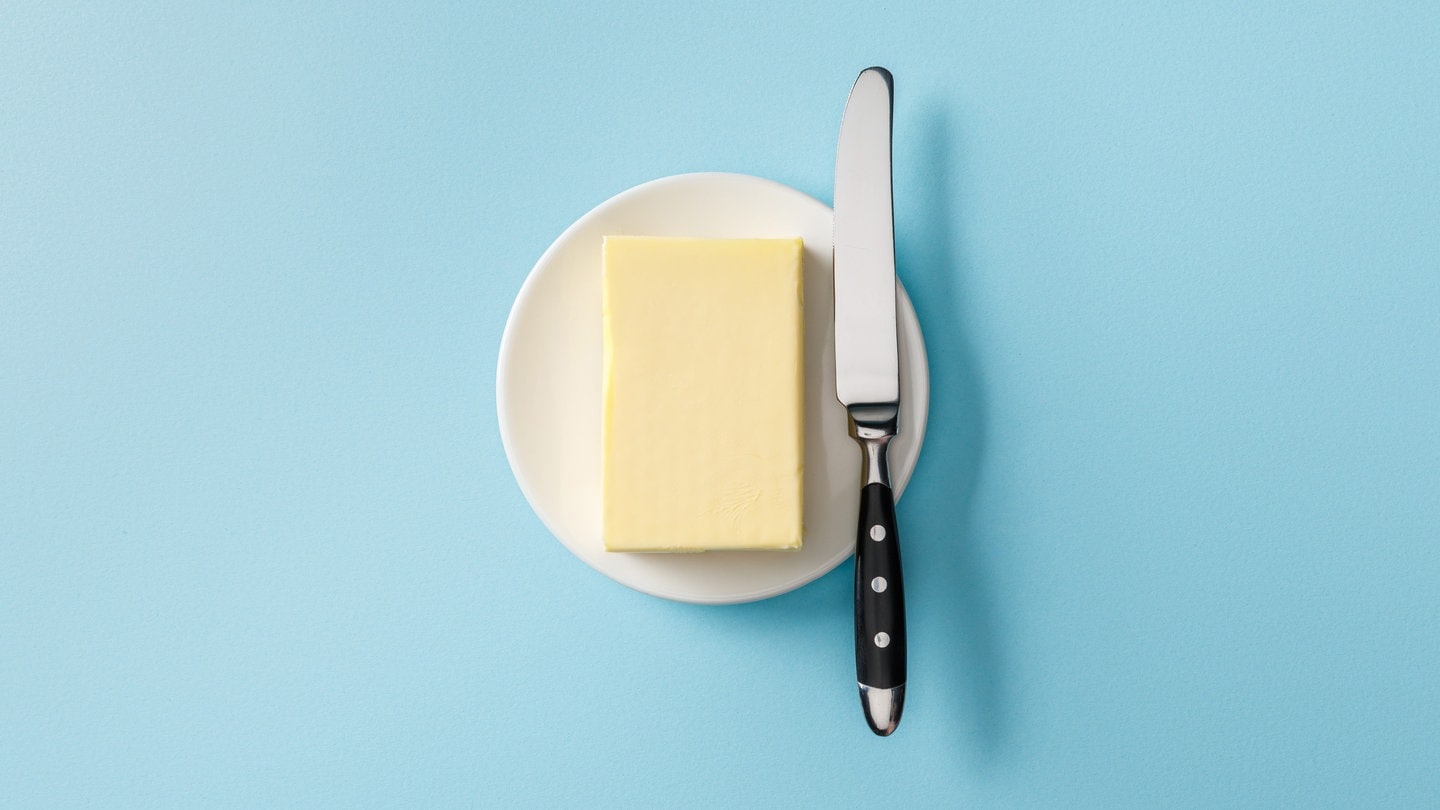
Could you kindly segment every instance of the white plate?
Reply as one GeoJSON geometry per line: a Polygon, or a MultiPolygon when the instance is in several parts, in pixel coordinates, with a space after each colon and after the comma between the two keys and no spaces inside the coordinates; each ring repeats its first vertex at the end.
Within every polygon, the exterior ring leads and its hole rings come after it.
{"type": "MultiPolygon", "coordinates": [[[[861,452],[848,434],[846,411],[835,398],[833,357],[832,212],[826,205],[800,192],[769,180],[738,174],[700,173],[667,177],[632,188],[604,202],[569,227],[539,259],[515,301],[501,341],[496,386],[500,430],[507,457],[520,488],[543,523],[572,553],[604,575],[641,592],[684,602],[721,604],[760,600],[792,590],[828,572],[852,553],[856,528],[861,452]],[[805,537],[799,552],[714,552],[695,554],[606,553],[601,539],[601,425],[602,421],[601,244],[605,234],[709,237],[802,237],[805,245],[805,537]]],[[[913,306],[902,288],[897,300],[902,401],[900,435],[891,447],[891,473],[897,499],[903,490],[917,461],[928,411],[928,375],[923,341],[913,306]]]]}

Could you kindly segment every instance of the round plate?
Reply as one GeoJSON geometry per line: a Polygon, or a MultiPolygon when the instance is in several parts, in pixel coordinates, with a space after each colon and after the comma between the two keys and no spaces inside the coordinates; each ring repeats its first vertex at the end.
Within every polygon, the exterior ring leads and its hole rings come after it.
{"type": "MultiPolygon", "coordinates": [[[[521,490],[542,522],[570,551],[599,572],[638,591],[677,601],[715,604],[754,601],[787,592],[823,575],[852,554],[858,509],[861,451],[848,434],[847,413],[835,398],[833,347],[832,211],[826,205],[798,191],[764,178],[722,173],[698,173],[663,178],[630,189],[601,204],[569,227],[539,259],[514,302],[501,342],[496,383],[500,431],[508,460],[521,490]],[[804,240],[805,350],[805,428],[804,541],[799,552],[734,551],[693,554],[606,553],[601,538],[601,435],[602,417],[601,244],[605,235],[642,235],[716,238],[800,236],[804,240]]],[[[917,460],[928,411],[928,376],[923,341],[913,306],[901,287],[897,298],[902,404],[899,435],[891,447],[891,474],[896,498],[903,491],[917,460]]]]}

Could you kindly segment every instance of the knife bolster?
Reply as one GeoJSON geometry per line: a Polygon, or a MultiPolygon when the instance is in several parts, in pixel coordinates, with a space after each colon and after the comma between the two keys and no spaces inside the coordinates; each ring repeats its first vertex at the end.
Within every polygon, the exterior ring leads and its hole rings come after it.
{"type": "Polygon", "coordinates": [[[888,445],[898,432],[898,405],[893,403],[851,405],[847,408],[850,418],[850,434],[860,444],[864,457],[862,472],[862,486],[877,483],[890,487],[887,455],[888,445]]]}

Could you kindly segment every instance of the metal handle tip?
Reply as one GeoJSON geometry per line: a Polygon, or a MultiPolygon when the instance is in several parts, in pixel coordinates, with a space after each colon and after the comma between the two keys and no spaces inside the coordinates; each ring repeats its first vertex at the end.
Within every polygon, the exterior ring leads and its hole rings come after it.
{"type": "Polygon", "coordinates": [[[884,689],[871,687],[864,684],[858,684],[860,696],[867,722],[874,733],[880,736],[890,736],[898,727],[903,709],[905,685],[884,689]]]}

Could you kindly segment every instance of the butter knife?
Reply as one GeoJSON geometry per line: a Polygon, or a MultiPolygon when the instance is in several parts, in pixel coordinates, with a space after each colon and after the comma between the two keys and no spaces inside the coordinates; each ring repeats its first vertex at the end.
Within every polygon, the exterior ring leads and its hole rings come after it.
{"type": "Polygon", "coordinates": [[[855,638],[858,689],[867,722],[874,733],[886,737],[898,727],[903,707],[906,678],[906,630],[899,544],[886,452],[898,429],[899,389],[891,166],[893,78],[888,70],[873,66],[860,73],[849,95],[841,125],[837,152],[833,224],[836,383],[838,400],[848,409],[851,434],[862,448],[863,464],[855,558],[855,638]]]}

